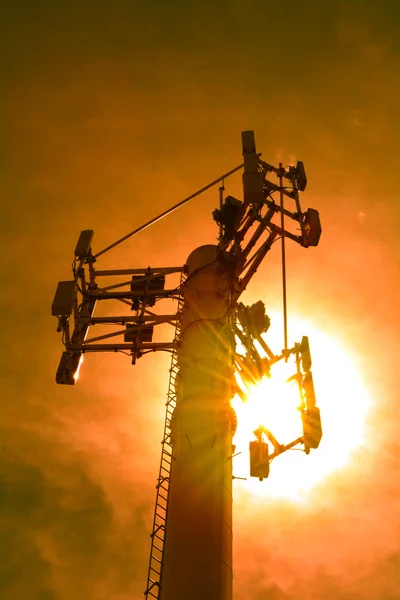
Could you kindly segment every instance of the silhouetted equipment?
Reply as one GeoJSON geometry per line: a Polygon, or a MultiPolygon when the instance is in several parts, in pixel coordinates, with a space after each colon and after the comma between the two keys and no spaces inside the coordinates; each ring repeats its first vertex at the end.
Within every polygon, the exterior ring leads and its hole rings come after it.
{"type": "Polygon", "coordinates": [[[307,408],[314,408],[316,405],[316,399],[313,380],[312,374],[311,370],[305,373],[302,383],[302,385],[304,392],[305,400],[307,408]]]}
{"type": "MultiPolygon", "coordinates": [[[[260,360],[267,361],[266,365],[272,365],[282,360],[287,360],[291,355],[295,355],[297,372],[288,379],[287,383],[297,382],[300,399],[299,411],[301,416],[303,431],[303,435],[287,444],[280,444],[270,430],[261,425],[254,433],[257,438],[257,442],[250,442],[250,476],[258,477],[255,462],[257,444],[265,443],[262,438],[264,434],[273,447],[273,452],[268,454],[269,466],[274,458],[299,444],[303,444],[305,453],[309,454],[310,450],[318,448],[322,437],[322,429],[319,409],[316,405],[316,400],[312,374],[310,370],[312,364],[308,336],[303,336],[301,343],[295,344],[292,348],[285,350],[278,356],[271,355],[271,350],[266,346],[268,357],[260,360]]],[[[249,389],[257,383],[255,376],[251,376],[245,366],[248,360],[249,351],[245,358],[237,358],[236,363],[243,367],[239,373],[243,383],[249,389]]],[[[253,358],[256,352],[254,346],[247,345],[253,358]]],[[[246,339],[242,332],[241,340],[246,346],[246,339]]],[[[241,389],[239,396],[243,399],[244,393],[241,389]]]]}
{"type": "Polygon", "coordinates": [[[317,246],[319,242],[322,230],[320,222],[319,214],[317,210],[309,208],[305,213],[304,226],[304,231],[303,238],[305,247],[312,246],[317,246]]]}
{"type": "Polygon", "coordinates": [[[81,233],[76,246],[75,251],[75,257],[80,260],[84,259],[89,256],[92,242],[94,234],[94,230],[85,230],[81,232],[81,233]]]}
{"type": "Polygon", "coordinates": [[[298,161],[296,167],[296,181],[298,189],[302,192],[305,191],[307,183],[307,179],[303,162],[302,161],[298,161]]]}
{"type": "Polygon", "coordinates": [[[313,449],[318,449],[322,436],[322,427],[321,422],[320,411],[318,407],[314,406],[313,408],[307,409],[302,413],[303,433],[304,443],[306,447],[313,449]]]}
{"type": "Polygon", "coordinates": [[[227,196],[223,204],[221,209],[215,209],[212,216],[218,225],[222,226],[224,233],[224,239],[231,241],[234,237],[243,214],[243,203],[231,196],[227,196]]]}
{"type": "Polygon", "coordinates": [[[256,339],[263,333],[264,333],[270,328],[270,318],[266,315],[264,302],[259,301],[250,306],[246,306],[241,303],[238,303],[238,317],[242,326],[248,335],[256,339]]]}
{"type": "Polygon", "coordinates": [[[58,284],[52,306],[52,315],[60,317],[63,316],[69,316],[72,314],[74,305],[76,298],[76,294],[77,290],[75,281],[62,281],[58,283],[58,284]]]}
{"type": "Polygon", "coordinates": [[[56,375],[56,383],[60,384],[73,385],[75,384],[79,372],[79,368],[82,360],[82,353],[78,352],[68,352],[64,351],[62,355],[56,375]]]}
{"type": "Polygon", "coordinates": [[[280,444],[271,431],[263,427],[255,431],[256,440],[250,442],[250,475],[262,480],[268,477],[272,459],[301,443],[307,452],[318,447],[322,436],[321,419],[316,403],[308,337],[288,350],[286,319],[286,280],[284,276],[284,350],[276,356],[262,337],[269,329],[270,321],[262,301],[246,307],[239,299],[276,240],[281,239],[283,272],[285,272],[284,245],[286,237],[304,247],[316,246],[320,240],[321,226],[318,211],[311,208],[303,213],[298,194],[306,189],[307,179],[303,163],[298,161],[296,167],[273,166],[263,161],[257,153],[253,131],[242,131],[243,163],[97,253],[92,254],[93,230],[82,230],[74,251],[73,280],[58,283],[51,311],[58,319],[57,331],[61,333],[64,349],[56,374],[57,384],[75,385],[84,354],[103,352],[122,352],[129,355],[133,364],[148,352],[169,351],[172,356],[151,540],[150,558],[145,597],[162,600],[232,600],[232,444],[237,419],[230,402],[236,391],[244,402],[249,389],[271,374],[271,367],[278,361],[295,357],[296,373],[288,380],[298,385],[303,435],[287,444],[280,444]],[[176,267],[154,267],[101,270],[97,268],[98,257],[155,223],[220,181],[219,206],[212,214],[219,227],[218,245],[206,245],[194,250],[183,265],[176,267]],[[229,195],[224,198],[224,179],[243,168],[243,201],[229,195]],[[165,342],[153,341],[156,324],[174,326],[174,335],[165,342]],[[164,301],[178,300],[177,310],[173,314],[155,313],[149,309],[164,301]],[[100,317],[95,314],[96,303],[122,302],[125,311],[103,310],[100,317]],[[180,279],[166,289],[166,276],[180,279]],[[284,206],[283,198],[293,206],[284,206]],[[96,335],[88,335],[95,327],[96,335]]]}
{"type": "Polygon", "coordinates": [[[139,324],[138,325],[134,324],[126,324],[126,331],[124,335],[124,342],[136,342],[138,343],[151,342],[153,337],[154,329],[153,325],[139,324]]]}
{"type": "Polygon", "coordinates": [[[258,156],[255,149],[255,137],[253,131],[242,131],[242,149],[244,164],[244,170],[242,178],[243,184],[243,198],[245,206],[257,210],[261,207],[264,201],[263,180],[262,174],[260,170],[258,156]]]}
{"type": "Polygon", "coordinates": [[[250,477],[257,477],[261,481],[269,476],[269,453],[268,444],[265,442],[261,438],[256,441],[252,441],[249,443],[250,461],[250,477]]]}
{"type": "Polygon", "coordinates": [[[309,345],[309,341],[307,336],[303,336],[301,341],[299,351],[300,349],[300,353],[302,365],[303,370],[306,372],[310,370],[312,365],[311,355],[309,345]]]}
{"type": "Polygon", "coordinates": [[[141,303],[143,303],[147,306],[151,307],[155,305],[157,294],[161,294],[165,288],[165,275],[154,275],[149,268],[145,276],[132,276],[131,291],[141,294],[132,299],[132,310],[138,310],[141,303]],[[150,291],[153,294],[149,294],[150,291]]]}

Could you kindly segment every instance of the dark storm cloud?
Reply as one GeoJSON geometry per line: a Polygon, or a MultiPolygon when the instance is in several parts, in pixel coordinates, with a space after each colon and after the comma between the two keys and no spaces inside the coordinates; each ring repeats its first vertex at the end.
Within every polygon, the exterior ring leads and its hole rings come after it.
{"type": "MultiPolygon", "coordinates": [[[[54,589],[53,568],[57,566],[63,569],[72,569],[76,578],[84,580],[89,572],[97,578],[103,576],[99,555],[104,537],[111,526],[112,510],[101,489],[95,484],[77,467],[59,465],[60,479],[47,477],[40,468],[26,463],[26,458],[24,463],[3,459],[2,468],[2,508],[4,527],[2,534],[4,557],[2,564],[2,588],[6,598],[25,597],[39,598],[46,595],[43,588],[54,589]]],[[[107,551],[104,558],[107,563],[110,558],[107,551]]]]}
{"type": "MultiPolygon", "coordinates": [[[[237,598],[275,600],[396,600],[399,595],[399,445],[396,425],[399,415],[396,357],[400,351],[398,161],[400,65],[399,2],[274,2],[233,0],[229,2],[12,2],[3,7],[4,151],[2,182],[2,361],[3,367],[2,422],[2,597],[6,600],[124,600],[141,597],[145,584],[154,491],[169,361],[146,358],[133,369],[122,357],[89,357],[77,388],[64,390],[53,383],[61,348],[49,310],[57,280],[68,279],[73,248],[80,230],[94,227],[96,250],[101,248],[240,162],[240,130],[254,127],[259,148],[267,162],[304,160],[310,177],[304,204],[320,209],[325,233],[315,253],[288,248],[290,301],[332,336],[341,331],[356,354],[375,402],[367,423],[367,442],[349,466],[319,484],[307,510],[269,500],[243,520],[238,512],[235,528],[235,582],[237,598]]],[[[214,240],[210,215],[218,200],[208,195],[120,250],[105,256],[103,267],[182,263],[194,245],[214,240]]],[[[254,300],[263,297],[274,303],[279,263],[273,256],[254,278],[254,300]]]]}
{"type": "Polygon", "coordinates": [[[88,471],[87,457],[72,454],[71,449],[56,442],[49,443],[40,436],[14,431],[12,441],[6,444],[8,455],[2,458],[1,471],[2,491],[1,496],[2,516],[1,520],[2,558],[0,579],[3,599],[29,598],[40,599],[89,596],[96,587],[100,598],[102,587],[122,598],[127,597],[141,561],[137,556],[137,537],[143,536],[144,512],[136,496],[135,509],[124,529],[120,527],[111,502],[103,488],[88,471]],[[31,452],[21,452],[30,448],[31,452]]]}

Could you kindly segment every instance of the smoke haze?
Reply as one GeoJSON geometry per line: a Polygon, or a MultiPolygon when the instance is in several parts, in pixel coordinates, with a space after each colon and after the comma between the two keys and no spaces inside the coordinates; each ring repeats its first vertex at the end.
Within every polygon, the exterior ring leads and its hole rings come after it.
{"type": "MultiPolygon", "coordinates": [[[[3,42],[2,304],[1,533],[0,588],[2,600],[137,600],[145,588],[169,362],[168,355],[144,356],[135,367],[121,355],[87,356],[75,388],[56,386],[54,378],[62,347],[50,309],[57,282],[69,278],[75,244],[81,229],[95,229],[95,253],[241,162],[241,130],[255,129],[257,148],[268,163],[304,161],[309,183],[301,204],[319,209],[324,230],[319,248],[307,250],[287,244],[289,309],[339,341],[355,362],[372,400],[365,427],[365,443],[352,454],[348,464],[323,478],[300,504],[283,498],[251,496],[234,481],[234,598],[240,600],[400,600],[400,472],[398,359],[400,352],[400,210],[398,189],[400,116],[400,5],[396,0],[306,1],[235,0],[193,1],[35,2],[17,0],[2,7],[3,42]]],[[[214,242],[218,231],[210,215],[219,202],[216,190],[196,199],[167,219],[100,259],[101,268],[180,265],[197,245],[214,242]]],[[[280,259],[277,248],[266,259],[246,292],[246,303],[262,299],[271,309],[280,310],[280,259]]],[[[240,178],[226,181],[227,193],[241,197],[240,178]]],[[[332,364],[332,377],[341,379],[332,364]]]]}

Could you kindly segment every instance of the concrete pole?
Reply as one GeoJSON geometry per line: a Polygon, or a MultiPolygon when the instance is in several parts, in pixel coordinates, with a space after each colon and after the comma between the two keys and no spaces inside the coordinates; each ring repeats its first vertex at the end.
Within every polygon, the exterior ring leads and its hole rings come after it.
{"type": "Polygon", "coordinates": [[[220,259],[218,246],[208,245],[193,250],[187,261],[188,277],[183,290],[184,302],[181,345],[178,352],[179,371],[177,395],[178,401],[173,420],[173,460],[169,494],[169,502],[166,532],[161,600],[232,600],[232,459],[232,439],[235,417],[230,405],[232,394],[233,368],[232,354],[234,341],[230,321],[230,296],[233,280],[220,259]]]}

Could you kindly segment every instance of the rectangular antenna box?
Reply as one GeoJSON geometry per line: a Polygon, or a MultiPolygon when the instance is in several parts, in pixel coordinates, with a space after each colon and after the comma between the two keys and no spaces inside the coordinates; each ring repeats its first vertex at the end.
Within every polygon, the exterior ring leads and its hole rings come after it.
{"type": "Polygon", "coordinates": [[[269,474],[269,456],[268,445],[264,442],[254,441],[249,442],[250,462],[250,476],[252,477],[267,478],[269,474]]]}
{"type": "Polygon", "coordinates": [[[142,324],[140,325],[136,325],[126,324],[126,330],[124,334],[124,342],[140,343],[147,342],[152,342],[154,327],[153,325],[142,324]]]}
{"type": "Polygon", "coordinates": [[[58,284],[54,299],[52,305],[52,316],[68,316],[72,314],[74,304],[76,297],[76,285],[75,281],[62,281],[58,283],[58,284]]]}
{"type": "Polygon", "coordinates": [[[165,285],[165,275],[154,275],[151,273],[144,275],[136,276],[132,276],[131,289],[132,292],[142,292],[143,290],[144,296],[147,289],[149,291],[160,292],[164,291],[165,285]]]}
{"type": "Polygon", "coordinates": [[[92,241],[94,234],[94,230],[83,230],[80,234],[75,250],[75,256],[80,260],[86,257],[89,253],[91,246],[92,241]]]}
{"type": "Polygon", "coordinates": [[[305,233],[308,246],[317,246],[319,242],[322,230],[320,221],[319,212],[315,209],[309,208],[305,214],[305,227],[306,233],[305,233]]]}
{"type": "Polygon", "coordinates": [[[56,383],[60,384],[73,385],[76,383],[76,376],[79,366],[81,359],[81,353],[75,353],[63,352],[56,375],[56,383]]]}

